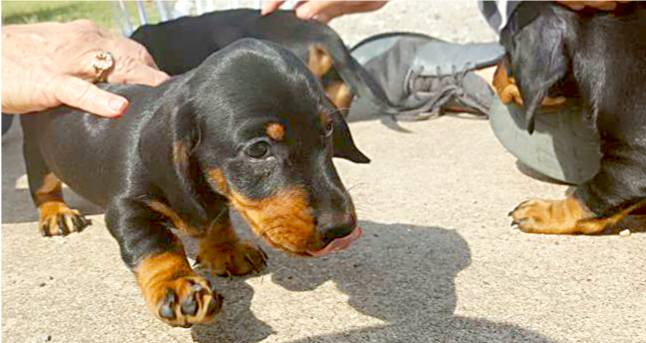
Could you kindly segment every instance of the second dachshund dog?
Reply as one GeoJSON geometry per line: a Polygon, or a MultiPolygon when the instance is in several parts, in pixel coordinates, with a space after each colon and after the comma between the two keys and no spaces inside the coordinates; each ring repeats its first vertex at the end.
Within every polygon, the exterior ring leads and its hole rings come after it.
{"type": "Polygon", "coordinates": [[[523,231],[537,233],[567,234],[578,233],[590,234],[599,233],[616,224],[629,214],[642,209],[646,202],[646,7],[644,3],[623,4],[613,13],[584,12],[576,13],[554,4],[545,2],[525,2],[520,4],[501,36],[501,40],[507,51],[512,73],[525,105],[527,130],[534,131],[533,118],[537,109],[552,92],[569,95],[573,93],[580,97],[588,118],[600,135],[602,157],[600,170],[593,178],[578,186],[572,195],[563,200],[530,200],[519,205],[511,214],[513,221],[523,231]]]}
{"type": "Polygon", "coordinates": [[[338,34],[328,26],[315,20],[301,20],[291,11],[278,11],[263,17],[258,10],[246,9],[218,11],[194,17],[189,16],[153,25],[145,25],[139,28],[130,37],[145,46],[154,59],[160,69],[172,75],[180,74],[196,67],[209,55],[242,38],[253,38],[271,41],[288,49],[299,57],[316,77],[320,79],[328,96],[337,108],[345,112],[349,107],[355,94],[366,98],[385,111],[391,113],[392,107],[382,88],[362,66],[354,59],[338,34]]]}

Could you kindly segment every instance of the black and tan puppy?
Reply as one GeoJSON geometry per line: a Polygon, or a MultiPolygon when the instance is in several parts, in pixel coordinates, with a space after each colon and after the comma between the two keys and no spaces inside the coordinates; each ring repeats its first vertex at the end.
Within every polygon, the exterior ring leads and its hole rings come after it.
{"type": "Polygon", "coordinates": [[[271,41],[288,49],[304,61],[312,73],[320,79],[328,96],[336,107],[344,111],[348,109],[355,95],[365,97],[384,110],[392,108],[383,90],[379,85],[352,56],[337,33],[326,25],[315,20],[304,21],[296,17],[293,11],[278,11],[263,17],[258,10],[246,9],[235,10],[217,11],[194,17],[184,17],[154,25],[145,25],[137,29],[130,37],[146,47],[161,70],[173,75],[181,74],[196,67],[209,55],[242,38],[253,38],[271,41]]]}
{"type": "Polygon", "coordinates": [[[574,12],[555,4],[544,2],[523,2],[517,9],[501,36],[501,40],[507,51],[512,73],[526,106],[526,120],[528,131],[533,131],[533,115],[544,99],[553,92],[568,94],[574,90],[581,99],[588,117],[600,135],[602,157],[600,170],[592,179],[578,186],[573,194],[564,200],[530,200],[519,205],[511,214],[520,229],[527,232],[562,234],[581,233],[590,234],[602,232],[645,204],[646,194],[646,5],[642,3],[623,5],[614,13],[588,12],[574,12]]]}
{"type": "Polygon", "coordinates": [[[241,275],[264,268],[266,256],[258,247],[237,238],[229,220],[228,206],[233,206],[246,220],[255,233],[273,246],[296,255],[317,256],[344,248],[360,235],[352,200],[343,185],[332,162],[335,155],[363,164],[369,161],[354,145],[344,120],[326,97],[320,85],[296,56],[271,43],[245,38],[211,56],[195,70],[174,78],[157,87],[102,85],[106,89],[131,99],[129,111],[119,119],[105,119],[65,107],[21,118],[24,135],[24,151],[31,193],[40,213],[40,230],[45,235],[62,235],[82,229],[88,223],[80,214],[63,203],[61,181],[79,194],[106,209],[106,225],[119,244],[123,260],[134,273],[150,310],[163,321],[173,325],[185,326],[210,321],[221,306],[221,299],[205,279],[192,270],[181,243],[168,227],[174,227],[200,239],[198,260],[214,274],[241,275]]]}

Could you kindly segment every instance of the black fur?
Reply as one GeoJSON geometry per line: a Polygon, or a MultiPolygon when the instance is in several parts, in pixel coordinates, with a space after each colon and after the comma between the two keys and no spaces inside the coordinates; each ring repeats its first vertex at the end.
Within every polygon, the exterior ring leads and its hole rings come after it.
{"type": "MultiPolygon", "coordinates": [[[[250,199],[261,199],[289,186],[298,186],[306,191],[315,215],[354,213],[352,202],[338,176],[331,159],[333,154],[362,164],[369,161],[354,145],[346,123],[325,96],[320,85],[297,57],[275,44],[245,38],[210,56],[197,69],[173,78],[156,88],[134,85],[100,85],[105,89],[127,97],[131,102],[127,113],[116,119],[107,119],[67,107],[62,107],[42,113],[20,117],[24,133],[24,152],[32,195],[36,192],[45,175],[52,172],[76,192],[106,209],[106,225],[119,243],[123,260],[132,268],[144,256],[173,249],[174,237],[166,227],[165,219],[148,207],[146,201],[155,199],[165,202],[185,221],[201,230],[226,210],[226,199],[208,184],[205,173],[214,168],[222,170],[231,186],[250,199]],[[264,159],[253,159],[244,154],[245,147],[260,140],[269,143],[272,155],[264,159]],[[285,128],[285,139],[279,143],[266,139],[266,125],[271,122],[281,123],[285,128]],[[188,146],[186,163],[177,163],[173,156],[173,146],[179,142],[188,146]],[[321,122],[320,113],[326,113],[335,119],[332,137],[321,122]]],[[[331,225],[319,219],[319,225],[331,225]]]]}
{"type": "Polygon", "coordinates": [[[624,207],[646,198],[646,4],[634,3],[620,6],[619,10],[612,13],[595,11],[575,12],[558,5],[546,2],[524,2],[517,9],[501,36],[501,40],[507,51],[512,67],[512,74],[516,79],[526,106],[528,130],[533,132],[533,116],[545,96],[563,84],[561,81],[572,80],[590,119],[592,124],[598,131],[602,141],[602,153],[601,170],[590,180],[576,188],[575,195],[598,215],[609,215],[624,207]]]}
{"type": "Polygon", "coordinates": [[[327,48],[334,60],[334,68],[322,78],[325,87],[329,82],[341,79],[350,86],[354,94],[369,100],[385,111],[392,112],[393,105],[388,100],[382,88],[352,56],[337,33],[326,25],[315,20],[299,20],[292,11],[278,11],[263,17],[258,10],[246,9],[218,11],[192,17],[188,16],[154,25],[145,25],[139,28],[132,34],[131,38],[145,46],[161,70],[173,75],[181,74],[196,67],[209,55],[242,38],[253,38],[271,41],[288,49],[307,63],[309,56],[309,47],[319,44],[327,48]]]}

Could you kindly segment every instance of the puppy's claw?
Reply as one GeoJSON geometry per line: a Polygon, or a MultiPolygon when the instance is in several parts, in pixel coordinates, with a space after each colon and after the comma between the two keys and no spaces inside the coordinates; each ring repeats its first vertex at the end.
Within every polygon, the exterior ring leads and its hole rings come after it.
{"type": "Polygon", "coordinates": [[[200,293],[198,292],[202,289],[200,288],[196,289],[194,286],[190,293],[181,305],[181,310],[182,314],[186,315],[190,315],[192,316],[196,314],[198,307],[197,301],[195,299],[195,293],[200,293]]]}
{"type": "Polygon", "coordinates": [[[175,319],[175,313],[171,305],[175,302],[176,298],[175,293],[170,289],[168,289],[165,297],[161,306],[160,305],[159,313],[160,317],[165,318],[171,320],[175,319]]]}

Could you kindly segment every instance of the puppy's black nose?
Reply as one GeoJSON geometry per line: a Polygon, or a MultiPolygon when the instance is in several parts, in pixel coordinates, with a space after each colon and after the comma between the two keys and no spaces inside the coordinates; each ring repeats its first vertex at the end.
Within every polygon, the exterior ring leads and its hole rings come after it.
{"type": "Polygon", "coordinates": [[[320,218],[319,219],[318,229],[321,235],[322,243],[327,244],[335,239],[344,237],[350,234],[356,228],[356,217],[352,214],[341,214],[337,215],[325,215],[320,218]]]}

